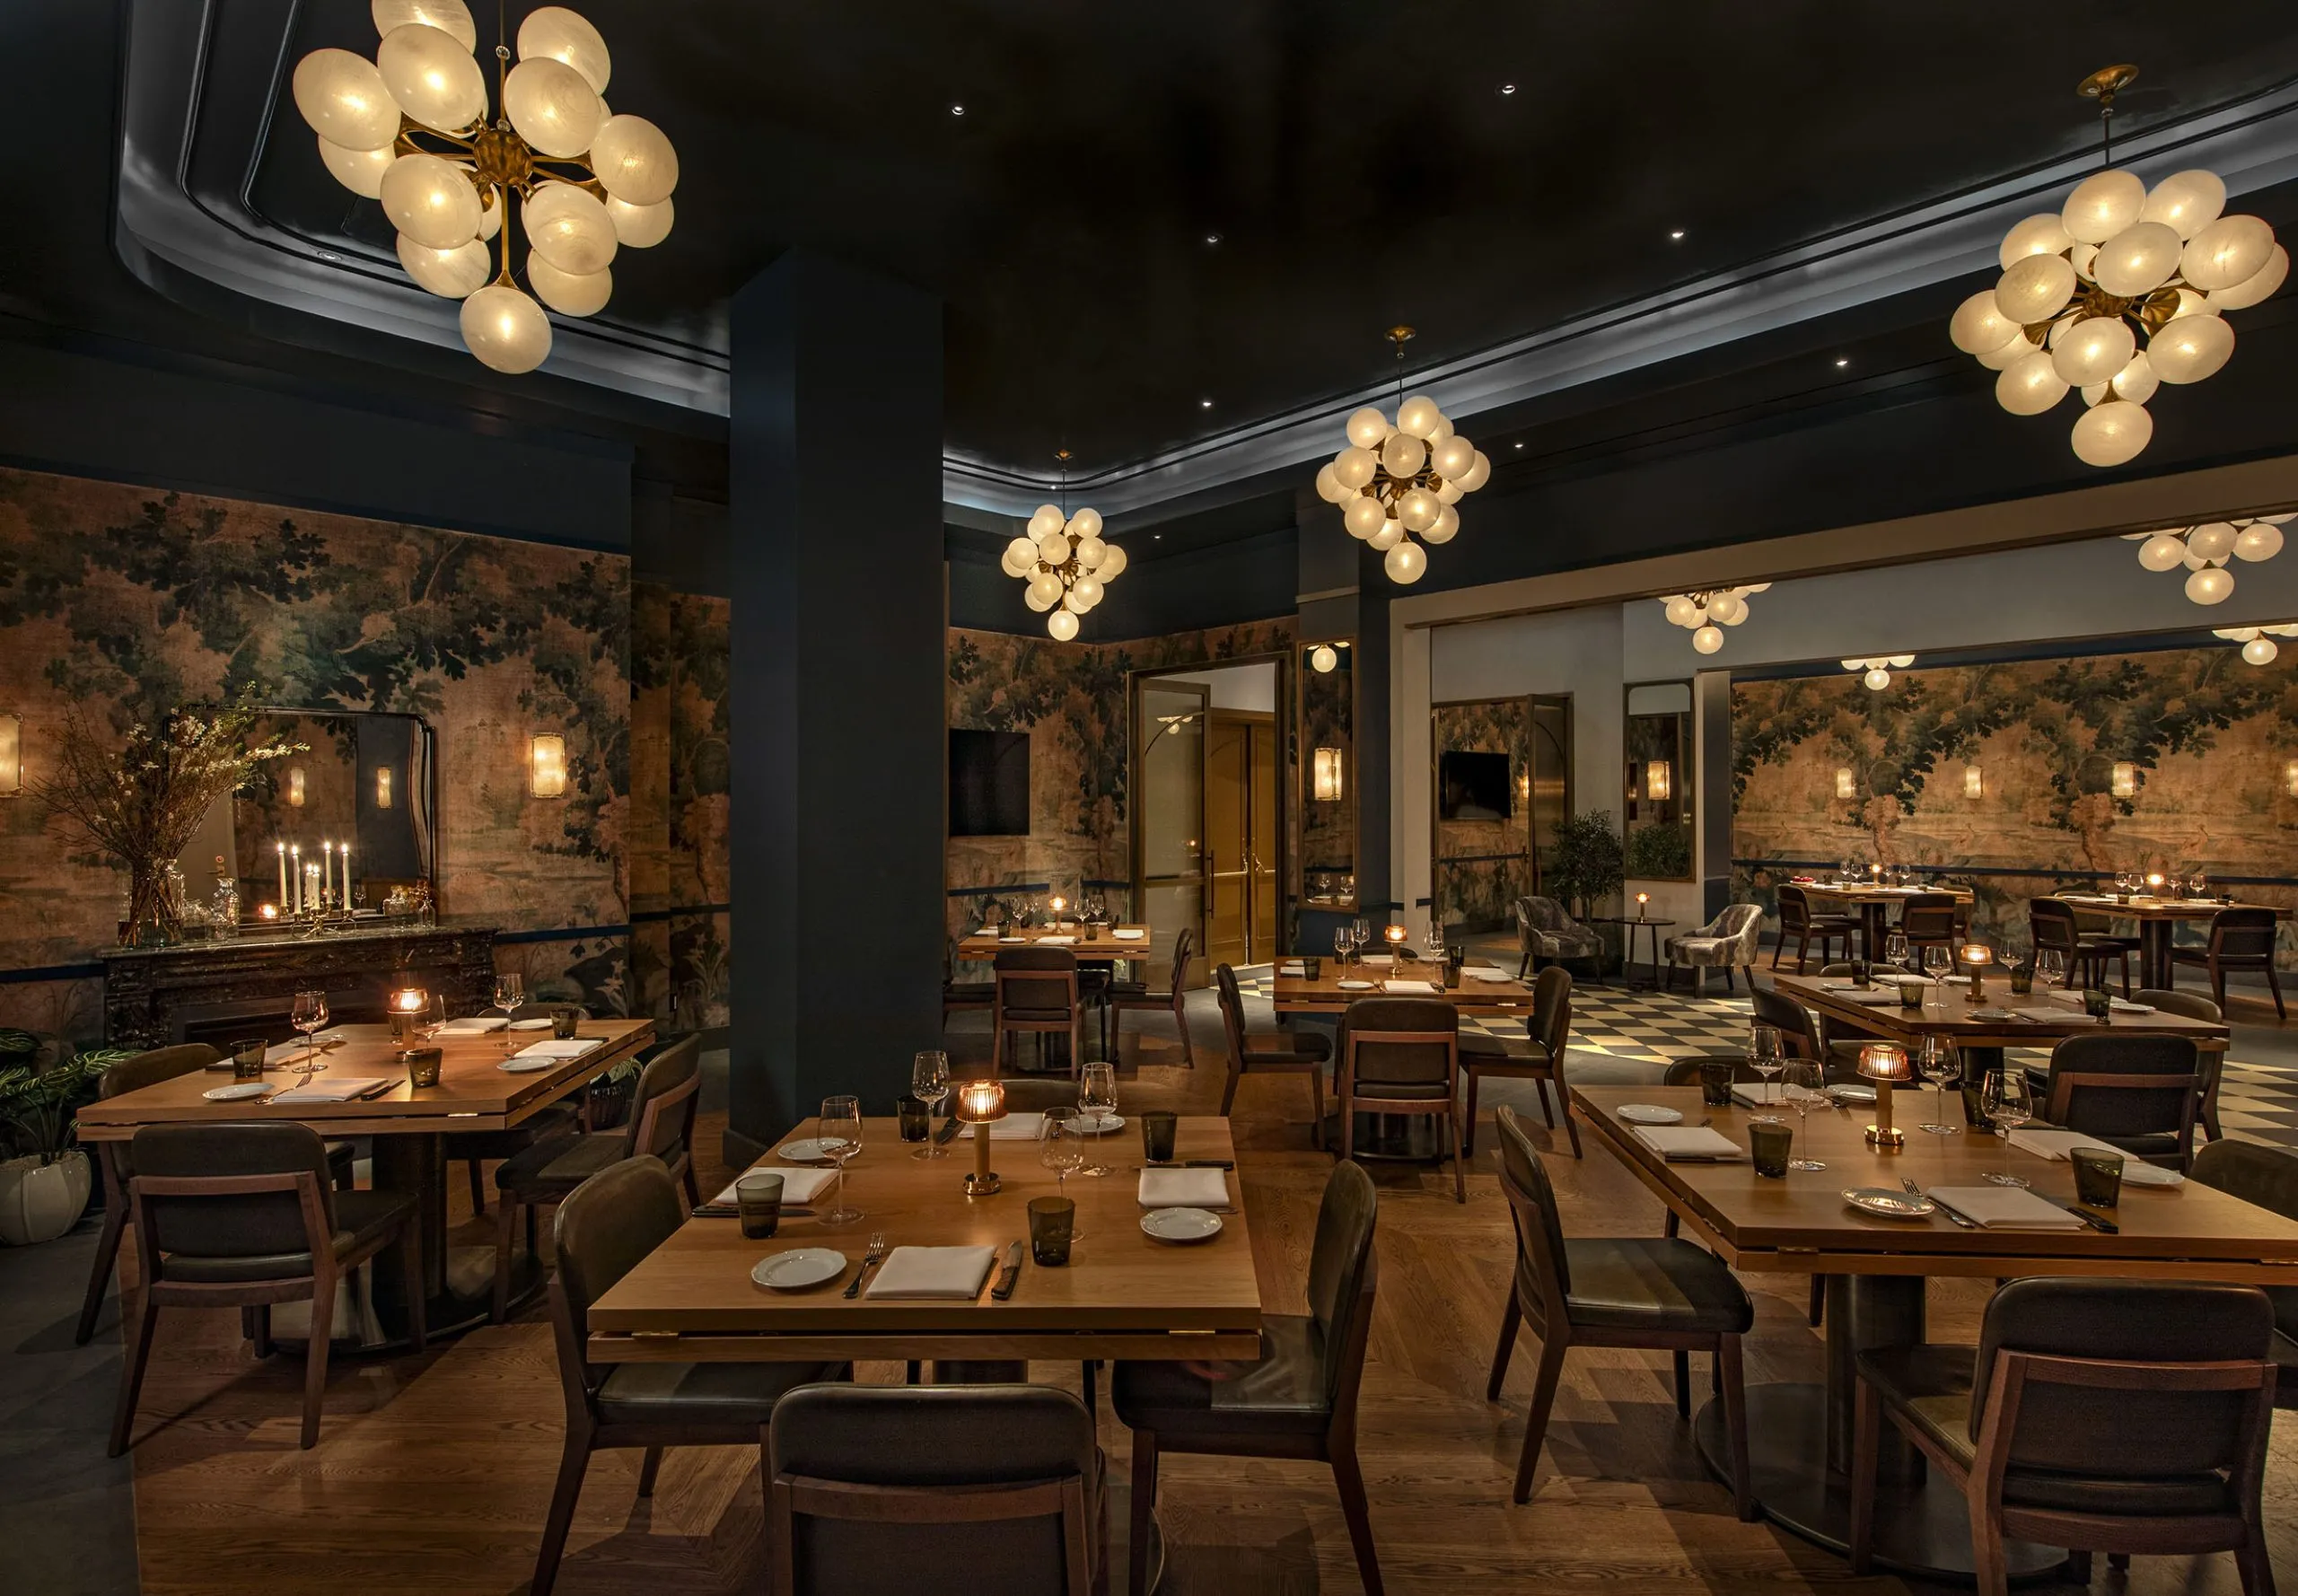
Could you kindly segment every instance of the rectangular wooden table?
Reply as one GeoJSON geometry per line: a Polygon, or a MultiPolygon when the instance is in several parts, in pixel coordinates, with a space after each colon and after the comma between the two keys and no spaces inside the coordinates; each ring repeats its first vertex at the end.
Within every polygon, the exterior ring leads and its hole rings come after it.
{"type": "Polygon", "coordinates": [[[1954,899],[1960,905],[1973,902],[1974,895],[1970,888],[1943,884],[1926,886],[1888,886],[1858,882],[1825,883],[1798,879],[1793,881],[1815,906],[1823,901],[1835,904],[1858,916],[1861,925],[1863,957],[1873,962],[1880,960],[1890,908],[1916,896],[1943,895],[1954,899]]]}
{"type": "MultiPolygon", "coordinates": [[[[1924,1278],[1932,1276],[1989,1278],[2057,1275],[2298,1285],[2298,1223],[2190,1180],[2173,1189],[2125,1188],[2114,1219],[2120,1232],[1961,1229],[1941,1214],[1915,1221],[1874,1219],[1846,1206],[1846,1188],[1977,1185],[2004,1164],[2006,1143],[1985,1135],[1934,1136],[1910,1129],[1903,1152],[1883,1153],[1864,1144],[1871,1109],[1814,1109],[1806,1123],[1787,1108],[1768,1111],[1796,1127],[1796,1154],[1827,1165],[1776,1179],[1757,1176],[1750,1163],[1667,1163],[1617,1113],[1628,1102],[1677,1109],[1688,1125],[1706,1120],[1745,1148],[1751,1109],[1706,1107],[1697,1088],[1573,1088],[1571,1095],[1598,1142],[1680,1218],[1686,1234],[1702,1241],[1735,1268],[1827,1276],[1825,1386],[1767,1385],[1749,1390],[1748,1420],[1757,1491],[1767,1517],[1838,1551],[1847,1544],[1846,1469],[1856,1349],[1925,1339],[1924,1278]]],[[[1898,1571],[1932,1577],[1969,1576],[1969,1526],[1960,1497],[1930,1490],[1901,1453],[1878,1520],[1878,1558],[1898,1571]]],[[[2009,1149],[2010,1166],[2048,1198],[2072,1200],[2072,1167],[2009,1149]]],[[[1711,1466],[1729,1470],[1719,1410],[1701,1414],[1695,1437],[1711,1466]]],[[[2014,1547],[2013,1574],[2055,1565],[2059,1550],[2014,1547]]]]}
{"type": "Polygon", "coordinates": [[[1003,950],[1043,945],[1048,937],[1064,936],[1074,940],[1051,944],[1074,953],[1080,963],[1110,963],[1120,960],[1146,960],[1150,956],[1152,932],[1148,926],[1129,925],[1096,927],[1071,925],[1058,931],[1047,927],[1029,927],[1019,934],[1020,941],[1004,940],[1011,934],[991,929],[972,933],[959,942],[955,957],[961,961],[989,962],[1003,950]],[[1120,939],[1112,934],[1119,930],[1140,934],[1120,939]]]}
{"type": "MultiPolygon", "coordinates": [[[[1381,996],[1390,973],[1387,954],[1373,952],[1363,963],[1346,967],[1331,957],[1321,957],[1316,978],[1283,973],[1288,960],[1279,959],[1273,973],[1272,1004],[1277,1013],[1338,1014],[1358,999],[1381,996]],[[1344,987],[1343,981],[1373,983],[1369,989],[1344,987]]],[[[1529,985],[1513,978],[1493,982],[1467,978],[1450,983],[1441,966],[1426,960],[1403,963],[1399,978],[1406,980],[1435,980],[1446,988],[1435,994],[1409,993],[1399,995],[1436,996],[1453,1004],[1463,1013],[1528,1015],[1532,1010],[1532,993],[1529,985]]]]}
{"type": "Polygon", "coordinates": [[[2291,918],[2292,910],[2262,905],[2239,904],[2230,900],[2140,898],[2119,901],[2109,894],[2083,895],[2065,894],[2061,899],[2083,913],[2135,920],[2140,928],[2140,986],[2166,990],[2174,985],[2171,949],[2174,928],[2181,922],[2207,922],[2223,909],[2237,908],[2262,909],[2281,918],[2291,918]]]}
{"type": "MultiPolygon", "coordinates": [[[[491,1305],[486,1293],[457,1293],[447,1282],[443,1134],[513,1127],[640,1052],[655,1036],[652,1019],[585,1019],[577,1033],[603,1044],[588,1054],[539,1071],[510,1073],[498,1066],[516,1050],[551,1034],[547,1030],[439,1037],[443,1067],[438,1087],[413,1089],[383,1024],[335,1027],[346,1042],[325,1054],[325,1070],[314,1079],[369,1076],[392,1079],[393,1085],[376,1099],[342,1102],[208,1101],[202,1093],[234,1080],[229,1068],[202,1070],[83,1107],[77,1114],[80,1137],[91,1142],[127,1139],[145,1125],[218,1122],[292,1122],[308,1125],[326,1137],[372,1136],[376,1188],[414,1194],[421,1210],[416,1233],[423,1250],[430,1335],[446,1334],[484,1320],[491,1305]]],[[[373,1272],[377,1311],[390,1342],[404,1329],[404,1305],[396,1300],[402,1272],[387,1262],[373,1272]]],[[[540,1268],[527,1258],[514,1273],[514,1287],[522,1298],[540,1288],[540,1268]]],[[[268,1066],[266,1080],[282,1090],[298,1084],[290,1062],[268,1066]]]]}
{"type": "MultiPolygon", "coordinates": [[[[746,1240],[736,1217],[695,1217],[592,1304],[589,1356],[594,1361],[1251,1359],[1259,1356],[1260,1298],[1237,1173],[1228,1174],[1233,1210],[1213,1241],[1190,1246],[1155,1242],[1142,1231],[1136,1194],[1141,1143],[1136,1121],[1109,1134],[1099,1157],[1115,1171],[1102,1179],[1071,1174],[1066,1182],[1080,1232],[1066,1267],[1042,1267],[1026,1256],[1028,1200],[1057,1193],[1056,1175],[1039,1165],[1036,1141],[994,1142],[992,1162],[1003,1188],[991,1197],[968,1198],[961,1185],[973,1162],[970,1141],[958,1138],[943,1157],[922,1161],[898,1137],[895,1119],[867,1119],[863,1150],[846,1168],[846,1200],[865,1216],[833,1229],[811,1217],[786,1216],[772,1239],[746,1240]],[[882,1232],[892,1245],[949,1245],[1025,1243],[1025,1258],[1014,1296],[998,1302],[984,1289],[967,1300],[844,1298],[871,1233],[882,1232]],[[850,1260],[838,1278],[811,1290],[783,1293],[754,1284],[750,1270],[768,1255],[806,1247],[834,1247],[850,1260]]],[[[1234,1160],[1226,1119],[1188,1116],[1178,1122],[1177,1157],[1234,1160]]],[[[770,1154],[759,1168],[786,1167],[770,1154]]]]}

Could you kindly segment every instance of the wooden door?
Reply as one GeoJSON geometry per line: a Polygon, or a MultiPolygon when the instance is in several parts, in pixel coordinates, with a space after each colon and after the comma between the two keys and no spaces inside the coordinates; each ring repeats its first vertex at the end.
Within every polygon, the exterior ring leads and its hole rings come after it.
{"type": "Polygon", "coordinates": [[[1277,954],[1280,920],[1280,864],[1279,750],[1276,725],[1272,720],[1255,723],[1251,727],[1251,787],[1247,855],[1250,868],[1251,909],[1250,919],[1250,956],[1255,963],[1271,960],[1277,954]]]}
{"type": "Polygon", "coordinates": [[[1206,871],[1210,888],[1207,902],[1206,943],[1207,968],[1224,962],[1237,965],[1251,963],[1252,899],[1251,841],[1253,727],[1237,715],[1214,711],[1206,743],[1204,803],[1206,871]]]}

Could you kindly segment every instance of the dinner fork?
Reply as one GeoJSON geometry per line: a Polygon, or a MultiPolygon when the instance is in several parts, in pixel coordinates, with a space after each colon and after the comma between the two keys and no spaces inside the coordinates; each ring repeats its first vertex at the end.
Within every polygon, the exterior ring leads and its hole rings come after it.
{"type": "MultiPolygon", "coordinates": [[[[1969,1229],[1979,1228],[1978,1223],[1961,1215],[1947,1205],[1933,1199],[1937,1209],[1960,1228],[1969,1229]]],[[[1903,1178],[1902,1185],[1908,1193],[1918,1197],[1926,1197],[1913,1178],[1903,1178]]]]}
{"type": "Polygon", "coordinates": [[[862,1264],[854,1280],[845,1290],[843,1297],[852,1299],[858,1296],[870,1269],[882,1259],[889,1250],[889,1241],[884,1232],[873,1232],[869,1240],[862,1264]]]}

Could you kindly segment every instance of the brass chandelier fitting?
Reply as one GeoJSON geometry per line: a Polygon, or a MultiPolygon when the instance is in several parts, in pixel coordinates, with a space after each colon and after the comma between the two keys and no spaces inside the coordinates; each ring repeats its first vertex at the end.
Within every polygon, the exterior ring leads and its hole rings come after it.
{"type": "Polygon", "coordinates": [[[1056,640],[1066,642],[1076,637],[1081,618],[1104,597],[1105,583],[1122,574],[1128,563],[1123,548],[1102,538],[1103,520],[1092,507],[1082,508],[1072,516],[1066,512],[1066,472],[1072,453],[1066,449],[1056,452],[1061,469],[1060,504],[1041,504],[1028,522],[1026,532],[1010,542],[1000,563],[1006,574],[1027,582],[1023,598],[1032,611],[1048,612],[1048,631],[1056,640]]]}
{"type": "Polygon", "coordinates": [[[1399,407],[1393,425],[1379,408],[1366,406],[1351,415],[1346,425],[1349,443],[1316,474],[1319,496],[1342,508],[1349,534],[1384,552],[1383,567],[1393,582],[1415,583],[1426,571],[1426,554],[1414,536],[1431,547],[1450,541],[1460,527],[1456,502],[1490,479],[1491,461],[1457,433],[1432,399],[1403,396],[1403,349],[1416,329],[1400,324],[1386,332],[1397,353],[1399,407]]]}

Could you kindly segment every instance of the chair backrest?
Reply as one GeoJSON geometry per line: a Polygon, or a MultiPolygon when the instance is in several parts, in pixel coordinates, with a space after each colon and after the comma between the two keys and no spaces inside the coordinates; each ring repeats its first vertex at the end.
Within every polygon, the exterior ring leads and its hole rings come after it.
{"type": "Polygon", "coordinates": [[[2199,1096],[2198,1056],[2195,1043],[2185,1036],[2135,1034],[2068,1037],[2056,1044],[2051,1054],[2044,1113],[2057,1126],[2101,1136],[2178,1136],[2182,1154],[2190,1144],[2192,1123],[2199,1096]]]}
{"type": "Polygon", "coordinates": [[[1224,962],[1217,965],[1215,971],[1217,1001],[1223,1019],[1232,1071],[1244,1068],[1245,1042],[1245,1022],[1241,990],[1233,968],[1224,962]]]}
{"type": "MultiPolygon", "coordinates": [[[[2298,1219],[2298,1152],[2258,1143],[2219,1139],[2196,1153],[2190,1171],[2191,1179],[2287,1218],[2298,1219]]],[[[2273,1304],[2276,1327],[2284,1335],[2298,1339],[2298,1285],[2264,1288],[2273,1304]]]]}
{"type": "Polygon", "coordinates": [[[2257,958],[2272,956],[2276,940],[2276,916],[2270,908],[2242,907],[2220,909],[2211,919],[2208,945],[2212,957],[2257,958]]]}
{"type": "Polygon", "coordinates": [[[1770,1025],[1779,1031],[1786,1056],[1820,1062],[1825,1056],[1812,1015],[1797,1000],[1774,988],[1757,987],[1752,994],[1753,1021],[1770,1025]]]}
{"type": "Polygon", "coordinates": [[[1539,971],[1533,983],[1534,1009],[1525,1021],[1528,1035],[1546,1047],[1561,1091],[1562,1065],[1570,1038],[1572,1010],[1573,977],[1560,965],[1551,965],[1539,971]]]}
{"type": "Polygon", "coordinates": [[[1357,999],[1349,1005],[1340,1024],[1344,1069],[1354,1084],[1419,1085],[1453,1083],[1458,1074],[1458,1011],[1450,1002],[1435,997],[1395,996],[1357,999]]]}
{"type": "MultiPolygon", "coordinates": [[[[206,1068],[224,1057],[218,1049],[205,1044],[189,1043],[153,1049],[120,1060],[107,1068],[98,1079],[98,1098],[110,1099],[206,1068]]],[[[134,1166],[129,1142],[109,1141],[97,1144],[100,1160],[110,1171],[124,1200],[124,1184],[132,1175],[134,1166]]]]}
{"type": "Polygon", "coordinates": [[[935,1569],[994,1570],[994,1588],[1021,1596],[1088,1596],[1103,1551],[1099,1523],[1101,1465],[1092,1416],[1075,1396],[1037,1385],[864,1386],[840,1383],[803,1386],[785,1396],[774,1409],[768,1447],[777,1592],[792,1596],[857,1596],[934,1584],[935,1569]]]}
{"type": "Polygon", "coordinates": [[[1902,906],[1900,929],[1911,945],[1952,944],[1956,939],[1957,900],[1952,894],[1924,893],[1909,896],[1902,906]]]}
{"type": "MultiPolygon", "coordinates": [[[[131,1140],[132,1198],[137,1211],[138,1234],[160,1253],[211,1258],[278,1258],[282,1278],[311,1273],[315,1253],[329,1247],[335,1227],[334,1203],[324,1142],[315,1130],[300,1123],[229,1123],[146,1125],[131,1140]]],[[[163,1280],[168,1271],[163,1260],[157,1272],[163,1280]]]]}
{"type": "Polygon", "coordinates": [[[1807,895],[1802,887],[1791,884],[1781,884],[1776,888],[1776,898],[1778,916],[1784,932],[1799,932],[1810,924],[1810,911],[1807,895]]]}
{"type": "Polygon", "coordinates": [[[995,1005],[999,1019],[1014,1016],[1042,1022],[1051,1016],[1065,1023],[1074,1015],[1078,1004],[1078,971],[1075,955],[1066,947],[1001,949],[993,961],[996,985],[995,1005]]]}
{"type": "Polygon", "coordinates": [[[1549,1324],[1561,1318],[1571,1282],[1567,1251],[1553,1189],[1539,1155],[1514,1109],[1504,1104],[1495,1110],[1500,1144],[1502,1189],[1510,1205],[1516,1237],[1519,1273],[1528,1276],[1538,1288],[1549,1324]]]}
{"type": "Polygon", "coordinates": [[[1368,1339],[1372,1297],[1378,1285],[1373,1245],[1378,1216],[1377,1189],[1361,1165],[1344,1161],[1333,1168],[1321,1197],[1311,1256],[1308,1285],[1309,1308],[1319,1336],[1325,1398],[1345,1420],[1352,1411],[1368,1339]]]}
{"type": "Polygon", "coordinates": [[[687,1221],[686,1205],[677,1182],[662,1161],[638,1156],[610,1165],[584,1181],[557,1207],[553,1232],[557,1265],[549,1290],[559,1367],[570,1422],[589,1423],[588,1409],[608,1370],[586,1363],[589,1308],[687,1221]]]}
{"type": "Polygon", "coordinates": [[[1732,1069],[1732,1079],[1735,1083],[1759,1083],[1764,1079],[1743,1055],[1713,1055],[1673,1059],[1664,1067],[1661,1083],[1667,1086],[1700,1085],[1702,1066],[1708,1063],[1729,1064],[1732,1069]]]}
{"type": "Polygon", "coordinates": [[[2133,994],[2133,1001],[2153,1007],[2164,1013],[2215,1023],[2223,1022],[2223,1012],[2214,1000],[2199,994],[2172,989],[2141,988],[2133,994]]]}
{"type": "Polygon", "coordinates": [[[1176,1015],[1184,1013],[1188,979],[1194,956],[1194,940],[1191,929],[1184,926],[1176,934],[1171,969],[1171,993],[1176,1015]]]}
{"type": "Polygon", "coordinates": [[[694,1032],[654,1055],[643,1067],[633,1092],[626,1131],[625,1158],[653,1154],[672,1167],[689,1152],[693,1127],[698,1105],[700,1034],[694,1032]]]}
{"type": "Polygon", "coordinates": [[[2013,1281],[1995,1293],[1983,1320],[1969,1423],[1973,1439],[1982,1439],[1995,1400],[2010,1402],[2007,1462],[2011,1467],[2055,1470],[2096,1478],[2147,1479],[2229,1469],[2239,1483],[2262,1455],[2271,1395],[2273,1321],[2267,1300],[2253,1287],[2166,1282],[2034,1277],[2013,1281]]]}
{"type": "Polygon", "coordinates": [[[1750,903],[1735,903],[1727,906],[1701,934],[1739,943],[1744,958],[1751,961],[1759,939],[1763,910],[1759,905],[1750,903]]]}
{"type": "Polygon", "coordinates": [[[2070,955],[2074,950],[2079,937],[2074,909],[2057,898],[2043,897],[2030,899],[2030,927],[2033,946],[2039,951],[2048,950],[2070,955]]]}
{"type": "Polygon", "coordinates": [[[1520,897],[1513,900],[1512,908],[1517,933],[1520,951],[1533,951],[1537,945],[1529,898],[1520,897]]]}

